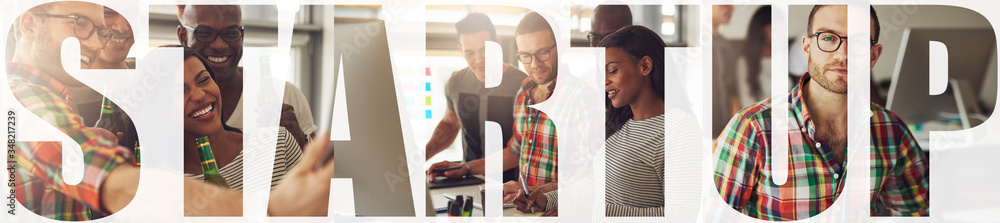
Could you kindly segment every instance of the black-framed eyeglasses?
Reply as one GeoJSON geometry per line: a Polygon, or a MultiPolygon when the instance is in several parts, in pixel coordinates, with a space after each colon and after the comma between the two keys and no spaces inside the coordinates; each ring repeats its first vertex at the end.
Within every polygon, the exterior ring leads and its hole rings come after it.
{"type": "Polygon", "coordinates": [[[195,39],[200,42],[210,43],[214,41],[217,37],[221,36],[225,42],[236,42],[242,40],[244,32],[244,26],[234,26],[221,30],[216,30],[202,26],[195,28],[190,27],[185,25],[181,25],[186,29],[193,32],[195,39]]]}
{"type": "Polygon", "coordinates": [[[38,16],[57,18],[74,19],[74,33],[79,40],[86,40],[92,37],[97,32],[101,44],[101,48],[104,48],[113,37],[113,32],[109,29],[98,25],[91,19],[89,17],[69,14],[69,15],[38,13],[34,14],[38,16]]]}
{"type": "Polygon", "coordinates": [[[592,45],[596,45],[600,43],[606,36],[601,36],[596,34],[592,32],[590,32],[589,34],[588,32],[587,38],[590,43],[592,43],[592,45]]]}
{"type": "MultiPolygon", "coordinates": [[[[818,32],[809,36],[811,37],[816,37],[816,43],[818,47],[821,51],[828,52],[834,52],[838,50],[841,45],[845,42],[848,37],[838,35],[834,33],[830,32],[818,32]]],[[[877,44],[875,40],[870,39],[870,48],[877,44]]]]}
{"type": "Polygon", "coordinates": [[[532,54],[523,53],[519,53],[517,56],[519,61],[525,64],[529,64],[531,63],[533,58],[537,56],[538,60],[543,62],[549,60],[550,58],[552,49],[556,47],[558,45],[554,44],[550,47],[544,48],[539,50],[532,54]]]}

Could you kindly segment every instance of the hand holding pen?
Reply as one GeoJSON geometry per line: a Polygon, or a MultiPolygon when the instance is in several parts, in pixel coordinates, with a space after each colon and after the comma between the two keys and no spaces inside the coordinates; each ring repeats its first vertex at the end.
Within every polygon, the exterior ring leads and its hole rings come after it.
{"type": "Polygon", "coordinates": [[[518,190],[519,193],[513,202],[518,211],[526,213],[533,213],[537,211],[545,210],[547,203],[547,198],[545,197],[543,192],[536,190],[526,194],[522,192],[524,190],[518,190]]]}
{"type": "Polygon", "coordinates": [[[523,174],[519,174],[521,184],[522,188],[518,190],[518,192],[513,202],[517,209],[522,212],[529,213],[534,213],[537,207],[538,210],[544,210],[547,204],[547,200],[542,190],[529,191],[523,174]]]}

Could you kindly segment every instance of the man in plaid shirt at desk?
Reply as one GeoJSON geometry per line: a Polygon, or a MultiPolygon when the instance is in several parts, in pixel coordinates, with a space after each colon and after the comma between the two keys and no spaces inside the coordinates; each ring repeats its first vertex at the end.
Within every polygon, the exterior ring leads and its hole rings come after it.
{"type": "MultiPolygon", "coordinates": [[[[515,41],[518,47],[518,60],[523,63],[529,76],[523,80],[516,95],[513,109],[514,123],[513,135],[503,152],[503,170],[517,168],[521,174],[530,193],[539,196],[556,193],[557,185],[557,153],[558,143],[555,124],[545,113],[529,106],[544,102],[550,98],[556,86],[558,71],[558,49],[552,28],[544,18],[536,12],[531,12],[522,19],[515,30],[515,41]]],[[[430,173],[428,178],[432,179],[437,176],[458,177],[485,174],[485,157],[462,164],[438,163],[442,165],[457,166],[461,168],[443,173],[430,173]]],[[[522,186],[518,181],[509,181],[504,184],[504,202],[513,200],[522,186]]],[[[549,206],[554,207],[554,203],[549,206]]]]}
{"type": "MultiPolygon", "coordinates": [[[[789,93],[788,134],[790,153],[788,179],[784,185],[777,185],[772,182],[770,149],[771,131],[770,125],[771,99],[746,108],[736,114],[719,137],[715,151],[714,181],[722,199],[735,209],[749,216],[769,220],[799,220],[815,216],[830,207],[844,188],[847,141],[847,58],[846,40],[847,28],[847,7],[816,5],[810,14],[808,29],[810,34],[802,39],[804,53],[809,61],[809,70],[789,93]]],[[[872,119],[871,124],[871,216],[928,216],[928,163],[906,126],[895,114],[875,104],[871,104],[872,119]]],[[[880,28],[875,10],[871,8],[871,32],[870,65],[874,66],[883,48],[877,41],[880,28]]]]}

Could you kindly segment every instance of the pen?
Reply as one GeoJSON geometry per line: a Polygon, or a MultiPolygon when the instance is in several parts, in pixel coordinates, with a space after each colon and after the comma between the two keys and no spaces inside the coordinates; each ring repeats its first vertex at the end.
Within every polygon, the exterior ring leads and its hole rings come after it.
{"type": "Polygon", "coordinates": [[[524,191],[525,198],[529,200],[528,205],[530,209],[531,213],[534,213],[533,201],[528,198],[529,193],[523,173],[520,173],[519,171],[520,182],[521,180],[522,187],[524,191]]]}

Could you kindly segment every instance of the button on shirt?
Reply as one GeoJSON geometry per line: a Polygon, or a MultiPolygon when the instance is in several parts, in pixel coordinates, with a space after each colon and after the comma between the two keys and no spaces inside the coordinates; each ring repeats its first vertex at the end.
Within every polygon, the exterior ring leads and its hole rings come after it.
{"type": "MultiPolygon", "coordinates": [[[[527,106],[535,104],[530,94],[538,85],[529,76],[521,83],[521,87],[516,96],[514,111],[514,128],[513,135],[508,143],[514,154],[518,156],[518,167],[525,175],[527,185],[536,186],[557,181],[557,141],[555,125],[547,115],[538,110],[527,106]]],[[[548,87],[550,97],[556,85],[555,78],[548,87]]]]}
{"type": "MultiPolygon", "coordinates": [[[[803,99],[801,88],[810,81],[810,77],[807,72],[790,92],[788,137],[790,151],[788,181],[780,186],[773,183],[770,162],[771,106],[770,99],[744,109],[734,116],[718,139],[714,154],[716,161],[714,168],[714,181],[724,201],[737,210],[752,217],[770,220],[796,220],[811,217],[827,209],[837,198],[844,186],[844,163],[836,160],[829,145],[815,139],[815,128],[803,99]]],[[[871,216],[928,216],[928,163],[906,126],[895,114],[873,103],[870,108],[873,113],[871,124],[871,216]]]]}

